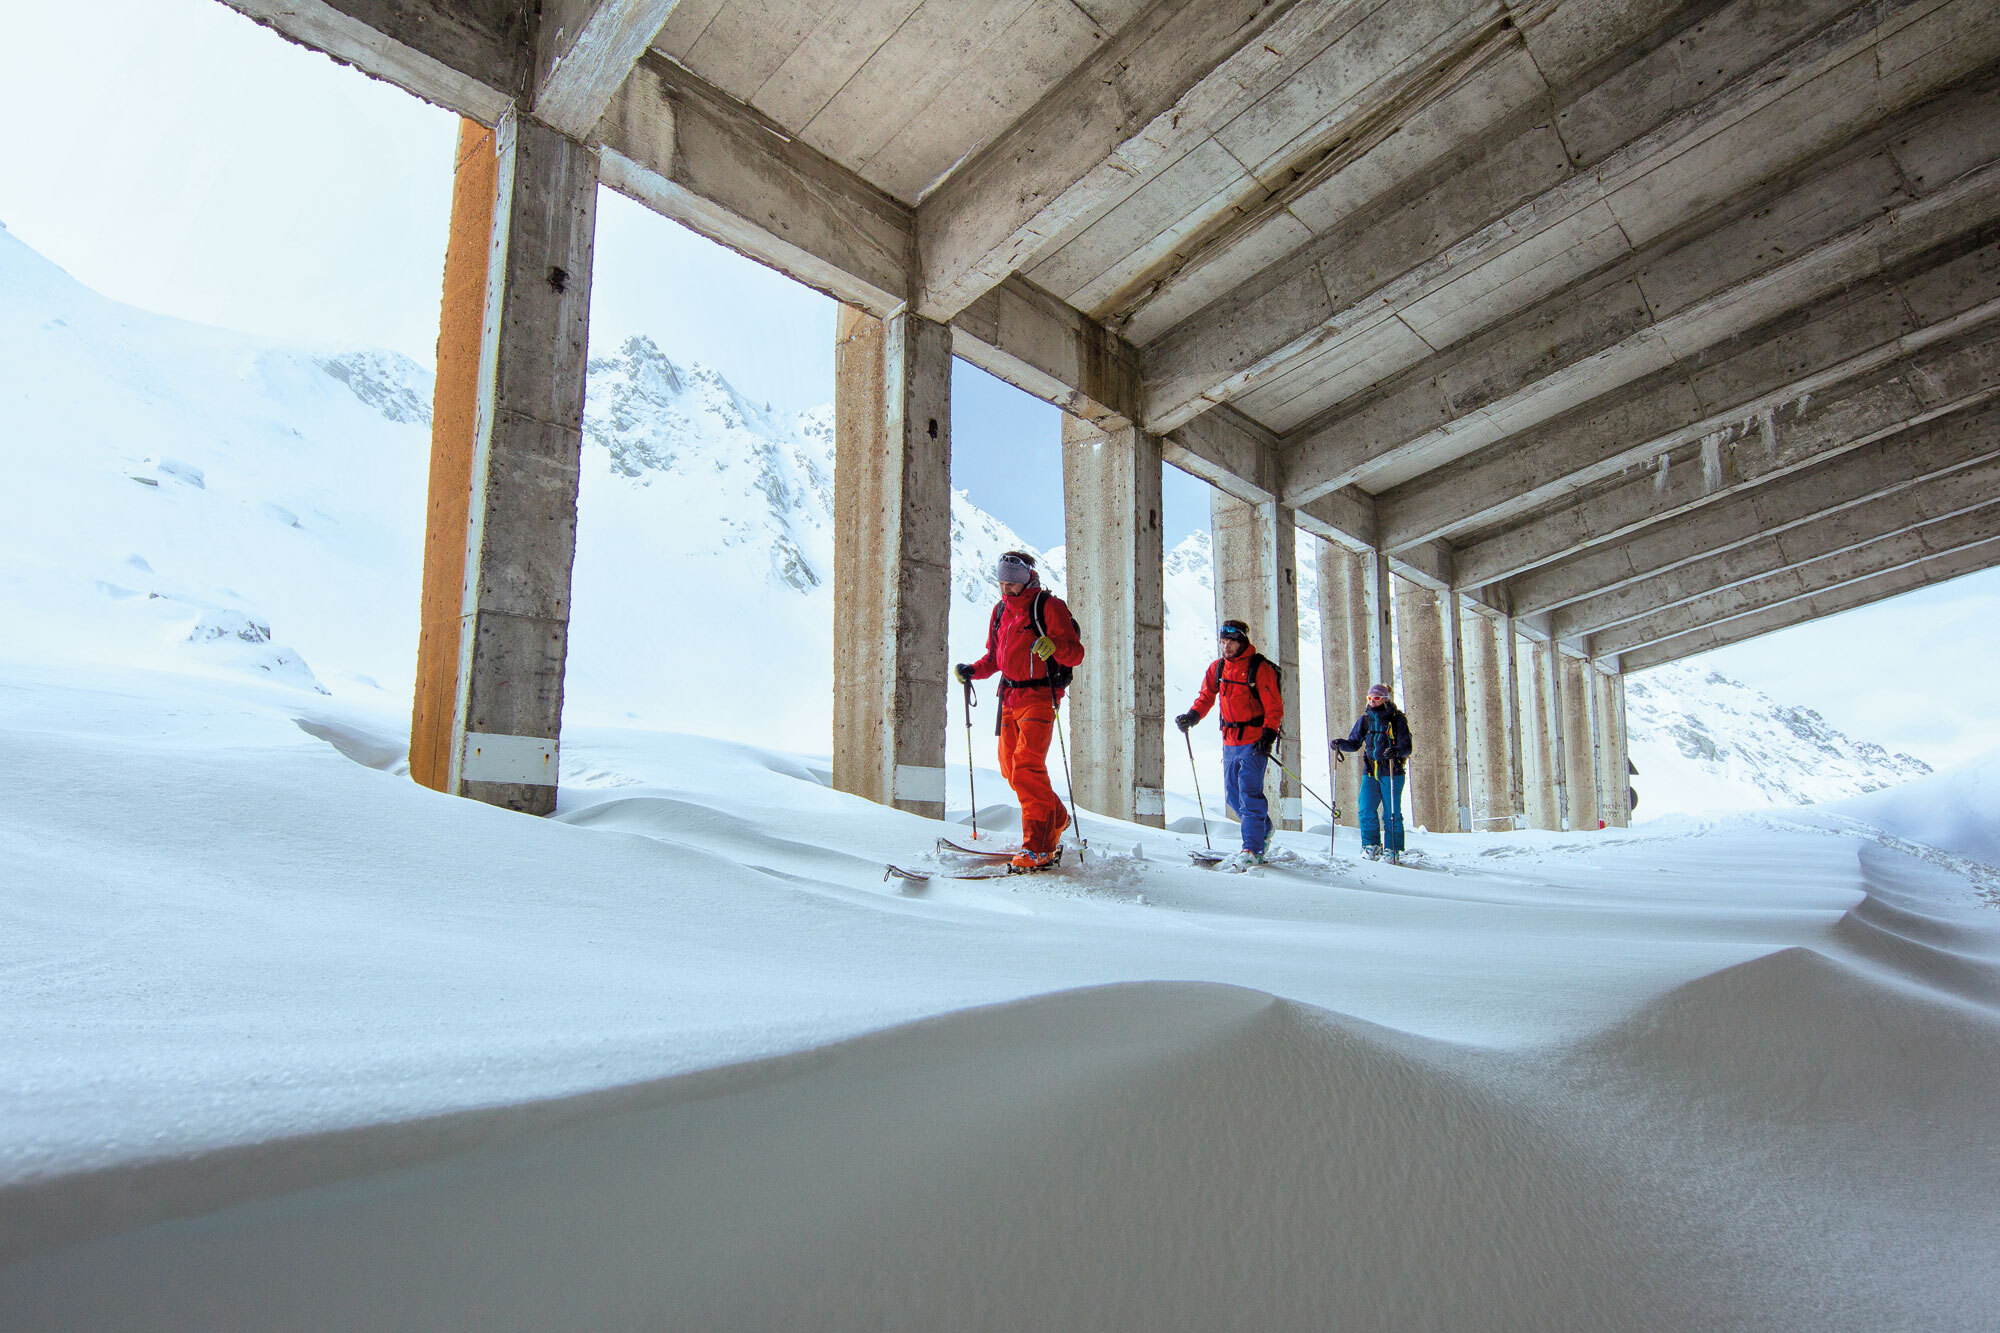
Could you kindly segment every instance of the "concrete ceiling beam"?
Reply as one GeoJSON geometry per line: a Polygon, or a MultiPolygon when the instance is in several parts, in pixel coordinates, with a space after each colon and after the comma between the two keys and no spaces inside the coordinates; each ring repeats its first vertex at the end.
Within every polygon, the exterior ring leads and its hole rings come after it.
{"type": "Polygon", "coordinates": [[[533,115],[573,139],[587,141],[641,56],[669,18],[679,0],[543,0],[535,47],[533,115]]]}
{"type": "Polygon", "coordinates": [[[1947,416],[1787,475],[1783,484],[1749,488],[1723,501],[1698,508],[1678,522],[1653,525],[1628,538],[1528,572],[1507,582],[1508,596],[1518,615],[1551,611],[1630,585],[1689,563],[1882,498],[1906,493],[1924,483],[2000,456],[2000,409],[1987,408],[1947,416]]]}
{"type": "Polygon", "coordinates": [[[1301,504],[1327,489],[1358,483],[1379,491],[1410,473],[1437,466],[1542,422],[1865,277],[1893,268],[1941,242],[2000,217],[2000,117],[1992,112],[2000,81],[1990,76],[1892,122],[1834,163],[1819,163],[1781,192],[1747,196],[1738,218],[1691,239],[1681,237],[1640,250],[1579,289],[1564,290],[1487,332],[1416,364],[1353,407],[1319,419],[1286,441],[1288,500],[1301,504]]]}
{"type": "MultiPolygon", "coordinates": [[[[1767,448],[1761,420],[1755,433],[1717,442],[1711,459],[1701,443],[1662,455],[1668,462],[1586,498],[1542,513],[1460,548],[1456,554],[1463,579],[1475,584],[1499,581],[1625,538],[1706,505],[1759,486],[1797,470],[1940,421],[1950,421],[1992,399],[1996,389],[1955,392],[1905,418],[1897,409],[1886,378],[1819,400],[1817,411],[1773,413],[1769,428],[1778,448],[1767,448]]],[[[1959,343],[1956,349],[2000,360],[2000,329],[1959,343]]],[[[1912,365],[1890,373],[1895,379],[1915,372],[1912,365]]],[[[1917,402],[1914,388],[1905,387],[1900,396],[1917,402]]]]}
{"type": "Polygon", "coordinates": [[[531,21],[523,10],[463,0],[221,0],[225,4],[291,40],[398,87],[423,100],[489,126],[496,124],[508,108],[526,96],[531,75],[531,21]]]}
{"type": "Polygon", "coordinates": [[[1957,348],[1953,341],[2000,316],[2000,242],[1989,242],[1906,275],[1874,279],[1695,361],[1662,371],[1618,393],[1378,495],[1382,543],[1391,550],[1461,530],[1505,523],[1696,441],[1711,449],[1747,430],[1757,430],[1777,453],[1780,419],[1790,426],[1811,415],[1811,402],[1863,377],[1895,377],[1905,362],[1911,374],[1897,381],[1899,404],[1875,404],[1879,430],[1921,418],[1946,400],[2000,385],[2000,365],[1990,353],[1957,348]]]}
{"type": "Polygon", "coordinates": [[[877,318],[886,318],[905,304],[911,287],[912,220],[906,207],[782,131],[752,110],[714,91],[669,61],[648,52],[613,99],[597,129],[603,141],[602,182],[691,229],[877,318]]]}
{"type": "MultiPolygon", "coordinates": [[[[1986,461],[1898,493],[1847,508],[1560,608],[1550,617],[1554,632],[1565,639],[1591,635],[1793,569],[1865,549],[1877,553],[1891,551],[1896,537],[1914,537],[1922,531],[2000,502],[2000,462],[1986,461]]],[[[1993,515],[1987,512],[1980,519],[1990,524],[1993,515]]]]}
{"type": "Polygon", "coordinates": [[[2000,565],[2000,536],[1948,553],[1912,563],[1895,570],[1846,583],[1837,588],[1658,641],[1622,654],[1622,666],[1627,673],[1666,664],[1854,609],[2000,565]]]}
{"type": "Polygon", "coordinates": [[[1774,571],[1764,577],[1730,586],[1589,635],[1592,656],[1628,653],[1648,645],[1818,594],[1859,580],[1899,570],[1930,559],[1993,543],[2000,532],[2000,501],[1804,564],[1774,571]]]}
{"type": "Polygon", "coordinates": [[[951,322],[954,353],[1001,379],[1106,431],[1121,429],[1137,420],[1139,399],[1137,351],[1117,335],[1019,277],[1012,277],[985,293],[951,322]]]}
{"type": "MultiPolygon", "coordinates": [[[[1735,76],[1692,105],[1650,94],[1622,76],[1650,72],[1665,85],[1682,86],[1684,52],[1668,41],[1508,135],[1493,136],[1406,187],[1404,194],[1295,250],[1144,347],[1148,425],[1163,430],[1307,358],[1400,321],[1422,354],[1439,350],[1708,212],[1732,197],[1814,158],[2000,57],[2000,29],[1969,0],[1940,5],[1913,2],[1856,5],[1800,37],[1794,28],[1774,43],[1769,23],[1732,29],[1740,49],[1726,53],[1735,76]]],[[[1741,0],[1723,12],[1739,19],[1757,4],[1741,0]]]]}
{"type": "Polygon", "coordinates": [[[1199,478],[1239,500],[1255,505],[1277,499],[1279,474],[1276,438],[1269,432],[1230,409],[1216,409],[1161,437],[1163,461],[1199,478]]]}
{"type": "Polygon", "coordinates": [[[1031,258],[1054,238],[1130,194],[1139,181],[1170,162],[1282,83],[1298,66],[1290,53],[1320,25],[1357,5],[1340,0],[1159,0],[1125,27],[988,147],[953,173],[921,204],[918,233],[925,279],[919,310],[929,318],[948,320],[1031,258]]]}

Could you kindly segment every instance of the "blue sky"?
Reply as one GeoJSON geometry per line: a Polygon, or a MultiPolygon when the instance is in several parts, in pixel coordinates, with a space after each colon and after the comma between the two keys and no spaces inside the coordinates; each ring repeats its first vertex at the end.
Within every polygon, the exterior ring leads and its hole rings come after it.
{"type": "MultiPolygon", "coordinates": [[[[99,292],[152,310],[309,344],[387,346],[432,363],[456,119],[279,38],[211,0],[97,0],[90,6],[15,7],[0,55],[0,114],[16,131],[0,137],[0,223],[99,292]]],[[[1815,707],[1840,729],[1945,765],[2000,746],[2000,697],[1988,681],[2000,640],[2000,570],[1710,654],[1703,662],[1788,702],[1815,707]]],[[[709,363],[749,396],[792,411],[830,400],[832,380],[832,302],[607,192],[600,197],[592,318],[592,342],[601,349],[643,333],[677,360],[709,363]]],[[[1038,548],[1062,542],[1059,413],[962,363],[954,377],[954,481],[1038,548]]],[[[1167,468],[1163,519],[1169,545],[1208,522],[1206,486],[1167,468]]]]}

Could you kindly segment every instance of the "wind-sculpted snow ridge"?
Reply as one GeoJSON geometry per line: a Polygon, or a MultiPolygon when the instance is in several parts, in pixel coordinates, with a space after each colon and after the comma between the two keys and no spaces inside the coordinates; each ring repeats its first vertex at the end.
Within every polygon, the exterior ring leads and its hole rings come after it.
{"type": "MultiPolygon", "coordinates": [[[[1090,858],[1045,878],[884,883],[884,862],[930,867],[939,825],[834,792],[819,760],[685,736],[582,727],[566,737],[559,816],[535,821],[421,790],[401,776],[399,718],[316,696],[108,673],[7,671],[0,694],[0,776],[14,793],[0,870],[0,1327],[1366,1328],[1981,1328],[1992,1309],[2000,1161],[1989,1151],[2000,1080],[2000,915],[1967,899],[1961,878],[1894,850],[1838,815],[1720,819],[1633,833],[1415,836],[1425,870],[1373,865],[1304,835],[1279,835],[1294,860],[1240,877],[1190,868],[1182,850],[1197,838],[1084,815],[1090,858]]],[[[1967,815],[1996,818],[1984,787],[1966,787],[1967,815]]]]}

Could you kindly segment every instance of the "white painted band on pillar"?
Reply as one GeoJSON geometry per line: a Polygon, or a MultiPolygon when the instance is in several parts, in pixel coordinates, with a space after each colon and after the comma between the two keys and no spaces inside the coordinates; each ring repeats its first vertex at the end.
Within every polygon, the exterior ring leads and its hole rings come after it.
{"type": "Polygon", "coordinates": [[[1141,786],[1135,788],[1134,807],[1136,815],[1164,815],[1164,796],[1160,789],[1141,786]]]}
{"type": "Polygon", "coordinates": [[[943,768],[900,764],[895,767],[893,778],[893,800],[944,803],[947,771],[943,768]]]}
{"type": "Polygon", "coordinates": [[[466,732],[459,776],[465,781],[557,786],[557,742],[546,738],[502,734],[466,732]]]}
{"type": "Polygon", "coordinates": [[[1281,819],[1290,820],[1303,820],[1303,799],[1298,797],[1287,797],[1281,799],[1281,819]]]}

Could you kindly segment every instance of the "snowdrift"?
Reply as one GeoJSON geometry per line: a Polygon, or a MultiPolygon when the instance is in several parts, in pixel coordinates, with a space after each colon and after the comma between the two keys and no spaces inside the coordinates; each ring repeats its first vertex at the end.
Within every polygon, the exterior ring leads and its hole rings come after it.
{"type": "Polygon", "coordinates": [[[0,695],[0,765],[20,799],[0,872],[7,923],[0,1014],[0,1325],[38,1328],[1789,1328],[1982,1327],[1993,1309],[2000,1088],[2000,921],[1970,879],[1911,851],[1910,829],[1746,818],[1649,833],[1418,838],[1426,870],[1382,867],[1288,834],[1297,862],[1239,878],[1186,867],[1188,837],[1087,817],[1091,860],[1054,877],[981,884],[884,885],[884,861],[921,859],[941,827],[833,793],[818,761],[691,737],[588,729],[566,737],[564,808],[543,822],[436,796],[403,778],[394,720],[276,687],[247,703],[221,684],[12,670],[0,695]]]}

